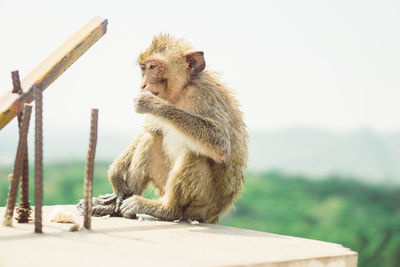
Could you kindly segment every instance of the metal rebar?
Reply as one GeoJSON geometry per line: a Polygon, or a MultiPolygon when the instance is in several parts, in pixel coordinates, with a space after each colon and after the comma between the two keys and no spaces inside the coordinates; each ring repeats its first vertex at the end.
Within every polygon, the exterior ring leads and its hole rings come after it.
{"type": "Polygon", "coordinates": [[[14,165],[14,169],[10,185],[9,193],[7,203],[7,207],[5,217],[3,223],[4,226],[12,226],[12,219],[16,201],[19,183],[22,173],[24,158],[25,147],[27,146],[26,139],[27,141],[27,135],[29,127],[30,117],[32,109],[32,105],[25,104],[24,106],[23,117],[20,131],[20,135],[15,162],[14,165]]]}
{"type": "MultiPolygon", "coordinates": [[[[29,217],[31,213],[29,198],[29,167],[28,154],[28,150],[27,139],[26,142],[25,150],[23,153],[22,175],[20,195],[20,203],[17,209],[18,217],[16,218],[19,223],[26,223],[29,221],[29,217]]],[[[13,87],[12,92],[21,95],[23,92],[20,81],[19,71],[17,70],[11,72],[13,87]]],[[[19,138],[21,138],[21,128],[23,112],[19,112],[18,116],[19,138]]]]}
{"type": "Polygon", "coordinates": [[[34,172],[34,190],[35,212],[35,233],[42,233],[42,215],[43,193],[43,144],[42,127],[43,123],[42,118],[42,105],[43,107],[42,98],[42,91],[39,86],[35,86],[34,90],[35,110],[35,149],[34,172]]]}
{"type": "Polygon", "coordinates": [[[22,94],[22,88],[20,83],[20,79],[19,72],[17,69],[16,71],[12,71],[11,73],[13,84],[13,88],[12,93],[22,94]]]}
{"type": "Polygon", "coordinates": [[[87,155],[85,172],[84,191],[84,203],[83,207],[84,213],[84,228],[89,229],[91,228],[92,205],[93,185],[93,181],[94,161],[96,149],[97,139],[98,112],[98,109],[91,109],[91,120],[90,133],[88,153],[87,155]]]}
{"type": "Polygon", "coordinates": [[[30,206],[29,195],[29,171],[28,150],[28,143],[25,147],[25,151],[23,153],[23,157],[22,176],[20,194],[20,202],[18,207],[17,208],[18,217],[16,218],[19,223],[28,223],[32,210],[30,206]]]}

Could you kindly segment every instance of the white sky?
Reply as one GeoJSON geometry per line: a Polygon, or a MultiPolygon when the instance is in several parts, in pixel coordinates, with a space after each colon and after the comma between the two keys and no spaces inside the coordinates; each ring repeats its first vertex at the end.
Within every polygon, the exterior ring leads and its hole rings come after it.
{"type": "MultiPolygon", "coordinates": [[[[30,71],[76,31],[94,16],[101,16],[109,19],[108,33],[101,39],[45,91],[45,129],[62,129],[67,134],[69,129],[88,129],[91,106],[99,108],[100,130],[111,132],[129,132],[138,130],[144,117],[133,112],[132,98],[137,94],[140,82],[139,69],[136,65],[136,56],[149,45],[153,36],[161,32],[166,32],[186,39],[205,54],[208,68],[221,72],[224,82],[235,91],[240,101],[250,131],[271,130],[300,126],[308,126],[344,132],[366,127],[382,132],[400,131],[400,15],[400,1],[394,1],[156,1],[85,1],[79,0],[57,1],[12,1],[0,0],[0,95],[11,89],[10,70],[19,69],[22,77],[30,71]]],[[[3,134],[15,134],[14,130],[7,130],[3,134]]],[[[5,128],[16,128],[10,125],[5,128]]]]}

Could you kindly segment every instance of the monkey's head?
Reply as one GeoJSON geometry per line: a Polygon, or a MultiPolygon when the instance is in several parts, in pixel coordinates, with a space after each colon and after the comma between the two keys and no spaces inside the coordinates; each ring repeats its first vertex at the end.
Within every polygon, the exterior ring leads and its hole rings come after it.
{"type": "Polygon", "coordinates": [[[166,34],[160,34],[154,38],[151,45],[139,56],[138,61],[142,71],[142,82],[140,87],[141,91],[146,90],[161,98],[166,100],[173,104],[178,100],[182,92],[193,80],[197,78],[204,69],[206,64],[204,59],[204,55],[202,51],[193,51],[191,46],[182,39],[176,39],[166,34]]]}

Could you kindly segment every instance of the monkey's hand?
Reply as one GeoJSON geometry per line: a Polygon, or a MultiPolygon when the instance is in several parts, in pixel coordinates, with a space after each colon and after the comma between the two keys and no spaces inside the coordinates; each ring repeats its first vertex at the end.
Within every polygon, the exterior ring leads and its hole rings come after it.
{"type": "Polygon", "coordinates": [[[133,196],[124,200],[121,206],[120,213],[123,217],[132,219],[136,218],[136,214],[138,209],[138,204],[136,200],[136,196],[133,196]]]}
{"type": "Polygon", "coordinates": [[[161,108],[166,105],[168,105],[168,102],[154,95],[148,91],[144,91],[138,95],[134,100],[134,103],[136,112],[144,114],[145,113],[151,113],[151,112],[161,108]]]}

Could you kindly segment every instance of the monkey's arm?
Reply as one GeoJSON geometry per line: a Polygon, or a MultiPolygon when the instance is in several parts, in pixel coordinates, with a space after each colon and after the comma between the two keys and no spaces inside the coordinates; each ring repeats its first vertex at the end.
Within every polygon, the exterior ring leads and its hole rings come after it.
{"type": "Polygon", "coordinates": [[[226,128],[222,123],[210,118],[203,116],[189,113],[176,107],[168,102],[150,93],[144,92],[135,100],[136,107],[136,111],[140,113],[148,113],[163,119],[174,125],[177,128],[184,134],[194,140],[206,146],[206,150],[207,156],[219,161],[224,160],[228,157],[230,150],[229,134],[226,128]]]}

